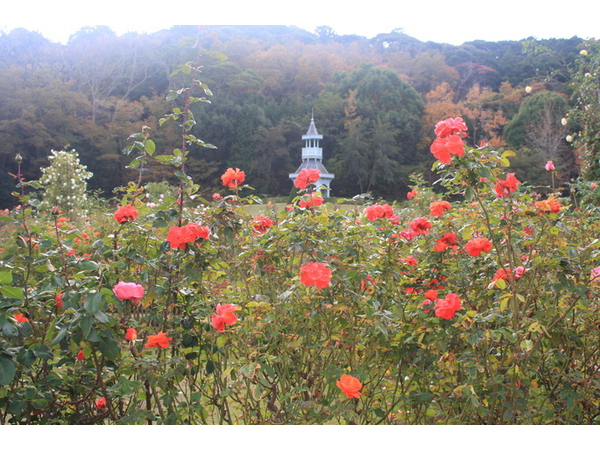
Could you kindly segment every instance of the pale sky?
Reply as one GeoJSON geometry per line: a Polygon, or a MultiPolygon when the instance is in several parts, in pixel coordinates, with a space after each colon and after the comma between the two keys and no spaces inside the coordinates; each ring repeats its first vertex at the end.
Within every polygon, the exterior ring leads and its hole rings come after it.
{"type": "Polygon", "coordinates": [[[470,0],[457,1],[445,0],[373,0],[360,2],[316,0],[227,0],[223,1],[181,0],[111,0],[88,2],[80,0],[30,0],[11,2],[2,6],[0,18],[0,30],[6,31],[18,27],[39,31],[50,40],[66,43],[69,36],[84,26],[108,25],[118,34],[132,31],[149,33],[178,24],[217,25],[294,25],[312,32],[320,25],[330,26],[338,35],[353,34],[370,37],[400,28],[408,35],[420,40],[459,45],[466,41],[479,39],[489,41],[518,40],[533,36],[540,39],[551,38],[569,38],[575,35],[582,38],[600,38],[600,3],[596,0],[571,0],[567,2],[544,2],[528,0],[498,0],[494,1],[470,0]]]}

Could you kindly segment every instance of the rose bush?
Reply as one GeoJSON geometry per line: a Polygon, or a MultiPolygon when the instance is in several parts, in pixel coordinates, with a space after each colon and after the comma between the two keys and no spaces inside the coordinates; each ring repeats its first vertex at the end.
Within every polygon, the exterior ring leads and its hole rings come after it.
{"type": "MultiPolygon", "coordinates": [[[[4,236],[0,260],[0,423],[29,424],[235,424],[295,423],[430,424],[598,424],[600,417],[600,344],[598,323],[599,219],[593,208],[569,208],[565,200],[547,202],[505,170],[513,153],[461,146],[433,164],[448,198],[459,199],[451,203],[420,181],[413,189],[419,194],[403,205],[358,205],[349,211],[337,210],[305,193],[268,221],[250,216],[244,206],[259,199],[241,195],[244,171],[228,169],[221,179],[232,195],[202,200],[184,171],[185,148],[157,160],[175,166],[180,181],[178,196],[154,206],[146,203],[143,186],[126,187],[120,205],[135,207],[138,214],[115,215],[114,209],[85,208],[95,214],[67,221],[60,215],[39,215],[23,196],[22,207],[6,216],[15,230],[4,236]]],[[[437,139],[463,138],[467,127],[457,117],[436,127],[437,139]]]]}

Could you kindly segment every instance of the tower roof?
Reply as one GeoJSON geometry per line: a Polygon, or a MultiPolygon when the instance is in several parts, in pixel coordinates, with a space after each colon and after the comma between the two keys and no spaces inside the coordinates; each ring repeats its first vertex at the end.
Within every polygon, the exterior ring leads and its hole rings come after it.
{"type": "Polygon", "coordinates": [[[311,122],[309,126],[308,130],[306,134],[308,136],[318,136],[319,134],[316,128],[316,126],[314,122],[314,118],[311,118],[311,122]]]}

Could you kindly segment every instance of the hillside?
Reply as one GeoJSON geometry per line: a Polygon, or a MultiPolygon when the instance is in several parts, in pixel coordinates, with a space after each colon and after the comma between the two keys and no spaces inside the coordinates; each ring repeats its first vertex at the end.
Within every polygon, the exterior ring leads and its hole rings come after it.
{"type": "MultiPolygon", "coordinates": [[[[302,133],[306,132],[313,111],[318,130],[323,136],[325,166],[337,175],[332,185],[335,196],[351,196],[367,191],[390,200],[405,198],[409,174],[417,171],[429,174],[431,131],[438,120],[461,115],[468,124],[470,144],[478,145],[482,140],[495,147],[527,148],[516,157],[515,170],[535,185],[545,174],[528,169],[548,156],[530,137],[537,132],[535,114],[549,104],[532,102],[527,111],[520,110],[526,99],[551,92],[557,107],[553,112],[556,123],[569,106],[570,92],[561,70],[572,65],[584,41],[578,38],[537,41],[469,42],[459,46],[420,41],[399,31],[379,35],[371,39],[354,35],[339,36],[326,26],[313,33],[287,26],[178,26],[149,35],[127,34],[119,37],[108,27],[83,28],[64,45],[51,43],[36,32],[19,29],[0,35],[0,208],[13,206],[15,154],[22,154],[25,179],[38,179],[52,149],[75,148],[92,173],[90,188],[107,193],[137,176],[135,171],[123,168],[132,160],[122,152],[130,135],[149,125],[158,152],[170,152],[179,143],[178,130],[171,122],[159,127],[158,120],[177,106],[165,98],[169,89],[180,89],[185,83],[184,75],[170,76],[180,64],[197,59],[198,48],[182,45],[186,37],[198,38],[202,51],[202,80],[211,90],[210,104],[199,102],[192,107],[197,124],[192,133],[218,149],[192,148],[187,171],[209,196],[219,188],[216,175],[229,166],[243,168],[260,195],[287,195],[292,187],[288,176],[299,164],[302,133]],[[210,53],[226,55],[227,59],[210,57],[210,53]]],[[[563,140],[552,151],[567,179],[578,174],[572,153],[563,140]]],[[[170,180],[169,172],[157,165],[144,173],[145,181],[170,180]]]]}

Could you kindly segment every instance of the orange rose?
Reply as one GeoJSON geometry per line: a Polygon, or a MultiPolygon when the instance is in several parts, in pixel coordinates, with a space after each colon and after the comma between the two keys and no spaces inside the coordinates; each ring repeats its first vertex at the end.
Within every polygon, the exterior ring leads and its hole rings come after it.
{"type": "Polygon", "coordinates": [[[125,339],[126,339],[130,341],[135,341],[137,337],[137,331],[133,328],[128,328],[125,335],[125,339]]]}
{"type": "Polygon", "coordinates": [[[561,208],[561,204],[553,197],[541,201],[535,202],[535,206],[538,208],[540,213],[553,213],[555,214],[560,212],[561,208]]]}
{"type": "Polygon", "coordinates": [[[221,177],[223,185],[227,186],[231,189],[236,189],[239,185],[245,181],[245,173],[238,168],[234,169],[228,168],[224,174],[221,177]]]}
{"type": "Polygon", "coordinates": [[[350,375],[343,374],[340,378],[336,383],[336,384],[348,398],[360,398],[361,394],[359,391],[362,387],[362,383],[356,378],[350,375]]]}
{"type": "Polygon", "coordinates": [[[169,341],[173,339],[172,337],[167,337],[165,332],[159,332],[158,334],[149,336],[145,348],[151,348],[155,347],[168,348],[169,344],[169,341]]]}

